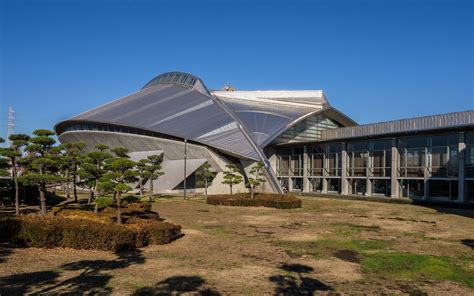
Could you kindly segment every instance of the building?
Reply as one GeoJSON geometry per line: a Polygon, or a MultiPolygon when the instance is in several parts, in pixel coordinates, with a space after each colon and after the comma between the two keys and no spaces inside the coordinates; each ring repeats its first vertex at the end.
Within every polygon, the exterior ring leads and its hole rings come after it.
{"type": "MultiPolygon", "coordinates": [[[[216,178],[209,189],[210,193],[226,193],[229,188],[221,183],[227,163],[236,163],[245,179],[255,162],[262,161],[265,165],[266,181],[259,190],[272,192],[295,191],[402,198],[464,202],[474,202],[474,111],[468,111],[360,125],[332,106],[321,90],[281,91],[237,91],[228,86],[220,91],[209,91],[201,79],[190,74],[179,72],[170,72],[158,75],[137,92],[58,123],[55,128],[61,142],[84,141],[91,150],[98,143],[129,148],[131,158],[137,160],[151,154],[164,154],[163,170],[165,174],[153,183],[158,192],[174,192],[182,190],[185,177],[188,190],[203,190],[196,173],[205,162],[209,162],[216,173],[216,178]],[[184,154],[186,144],[186,162],[184,154]]],[[[246,191],[245,184],[240,184],[235,191],[246,191]]]]}

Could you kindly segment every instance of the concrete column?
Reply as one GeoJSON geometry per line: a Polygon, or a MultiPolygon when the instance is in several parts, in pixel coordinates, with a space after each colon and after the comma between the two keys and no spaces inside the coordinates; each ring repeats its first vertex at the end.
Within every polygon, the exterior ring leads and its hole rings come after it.
{"type": "Polygon", "coordinates": [[[328,160],[326,157],[327,153],[327,151],[326,150],[324,154],[323,167],[323,180],[322,189],[322,193],[327,193],[328,191],[328,184],[326,176],[327,176],[328,160]]]}
{"type": "Polygon", "coordinates": [[[398,174],[399,158],[399,154],[396,143],[396,138],[392,138],[391,143],[391,196],[392,198],[396,198],[400,197],[399,187],[399,183],[397,178],[398,174]]]}
{"type": "Polygon", "coordinates": [[[464,132],[459,132],[458,153],[458,202],[461,203],[465,203],[466,201],[465,184],[465,154],[466,146],[464,136],[464,132]]]}
{"type": "Polygon", "coordinates": [[[430,167],[429,159],[429,147],[425,147],[425,167],[423,168],[424,170],[424,195],[423,200],[428,200],[430,199],[429,192],[429,184],[428,180],[430,177],[430,175],[428,169],[426,169],[430,167]]]}
{"type": "Polygon", "coordinates": [[[344,195],[348,195],[349,193],[349,187],[347,175],[348,163],[347,145],[348,144],[344,143],[342,144],[341,161],[341,194],[344,195]]]}
{"type": "Polygon", "coordinates": [[[307,147],[305,144],[304,148],[303,161],[303,192],[308,192],[310,191],[309,188],[308,171],[309,167],[309,159],[307,151],[307,147]]]}

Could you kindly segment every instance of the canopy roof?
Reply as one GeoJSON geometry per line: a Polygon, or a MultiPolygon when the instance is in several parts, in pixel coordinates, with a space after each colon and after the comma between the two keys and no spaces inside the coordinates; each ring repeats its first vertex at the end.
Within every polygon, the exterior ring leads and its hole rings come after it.
{"type": "MultiPolygon", "coordinates": [[[[179,72],[170,72],[159,75],[146,84],[140,91],[78,115],[57,125],[56,129],[59,135],[72,122],[83,121],[134,127],[201,143],[228,153],[250,159],[263,160],[261,149],[273,139],[291,126],[310,115],[330,107],[322,91],[215,91],[210,93],[200,78],[190,74],[179,72]]],[[[346,117],[340,116],[347,119],[342,125],[351,126],[357,124],[346,117]]]]}

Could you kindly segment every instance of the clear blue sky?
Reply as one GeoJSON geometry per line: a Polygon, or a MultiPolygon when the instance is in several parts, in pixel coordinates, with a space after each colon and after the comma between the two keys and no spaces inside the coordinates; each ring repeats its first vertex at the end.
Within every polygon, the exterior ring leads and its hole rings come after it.
{"type": "Polygon", "coordinates": [[[52,128],[56,122],[135,91],[159,73],[174,70],[189,72],[201,77],[209,88],[215,89],[231,83],[239,90],[270,89],[323,89],[332,104],[360,123],[366,123],[424,115],[474,109],[473,1],[259,1],[161,1],[18,1],[0,0],[0,108],[0,136],[5,136],[7,107],[12,104],[16,112],[17,132],[29,132],[37,128],[52,128]]]}

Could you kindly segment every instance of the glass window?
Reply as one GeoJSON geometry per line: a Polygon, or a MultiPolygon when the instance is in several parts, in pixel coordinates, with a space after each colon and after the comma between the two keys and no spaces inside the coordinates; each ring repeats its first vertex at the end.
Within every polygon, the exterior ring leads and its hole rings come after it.
{"type": "Polygon", "coordinates": [[[402,197],[411,198],[420,198],[424,197],[424,182],[425,181],[421,180],[403,179],[405,180],[401,180],[400,184],[401,188],[401,193],[402,197]]]}
{"type": "Polygon", "coordinates": [[[323,178],[309,178],[309,180],[311,187],[311,191],[316,192],[322,192],[323,186],[323,178]]]}
{"type": "Polygon", "coordinates": [[[372,195],[382,195],[387,196],[387,197],[391,195],[391,180],[387,179],[373,179],[371,180],[372,186],[372,195]]]}
{"type": "Polygon", "coordinates": [[[277,158],[278,160],[278,175],[284,176],[288,176],[289,174],[289,156],[285,155],[282,155],[277,158]]]}
{"type": "Polygon", "coordinates": [[[329,178],[328,181],[328,192],[331,193],[340,193],[341,191],[341,179],[337,178],[329,178]]]}
{"type": "Polygon", "coordinates": [[[352,190],[352,194],[357,195],[365,195],[367,191],[367,180],[365,179],[351,179],[350,182],[352,190]]]}
{"type": "Polygon", "coordinates": [[[458,198],[458,181],[450,180],[430,180],[429,183],[429,192],[430,197],[448,198],[451,200],[457,200],[458,198]]]}
{"type": "Polygon", "coordinates": [[[309,175],[312,176],[322,176],[324,167],[323,165],[324,161],[324,154],[320,153],[318,154],[314,154],[308,155],[310,162],[309,171],[309,175]]]}
{"type": "Polygon", "coordinates": [[[302,191],[303,187],[303,178],[292,178],[292,190],[295,191],[302,191]]]}
{"type": "Polygon", "coordinates": [[[466,199],[469,201],[474,202],[474,180],[467,180],[465,183],[465,189],[466,199]]]}

